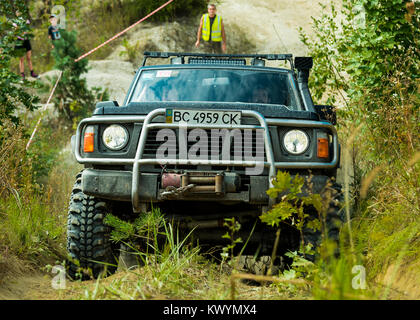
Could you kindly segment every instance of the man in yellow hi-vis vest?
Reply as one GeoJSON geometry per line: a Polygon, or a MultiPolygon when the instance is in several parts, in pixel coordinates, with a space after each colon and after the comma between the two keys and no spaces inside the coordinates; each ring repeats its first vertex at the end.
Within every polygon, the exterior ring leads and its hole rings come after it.
{"type": "Polygon", "coordinates": [[[208,4],[208,13],[203,15],[201,19],[197,34],[197,40],[195,46],[198,48],[200,45],[201,37],[204,41],[205,50],[211,53],[219,53],[226,52],[226,38],[224,26],[222,19],[219,15],[216,15],[216,6],[213,4],[208,4]]]}

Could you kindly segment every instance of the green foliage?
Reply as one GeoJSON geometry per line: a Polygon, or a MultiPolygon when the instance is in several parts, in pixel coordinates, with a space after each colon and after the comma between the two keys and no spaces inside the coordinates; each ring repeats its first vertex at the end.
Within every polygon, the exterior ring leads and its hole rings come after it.
{"type": "MultiPolygon", "coordinates": [[[[65,143],[70,137],[49,123],[50,127],[45,128],[42,124],[39,128],[30,149],[26,152],[26,144],[29,137],[23,134],[25,130],[22,125],[17,128],[9,121],[5,121],[2,133],[7,137],[0,146],[0,257],[5,250],[22,261],[33,266],[39,266],[65,256],[65,231],[68,194],[73,184],[74,174],[73,168],[66,160],[69,154],[59,153],[65,143]]],[[[22,124],[30,123],[30,129],[34,123],[22,118],[22,124]]],[[[6,265],[6,268],[14,268],[6,265]]]]}
{"type": "MultiPolygon", "coordinates": [[[[286,290],[289,294],[301,296],[309,293],[312,299],[321,300],[349,300],[374,299],[378,297],[378,292],[366,276],[363,266],[363,259],[359,257],[355,259],[354,254],[344,247],[342,247],[342,254],[338,257],[334,256],[335,245],[327,245],[323,255],[314,262],[309,261],[302,257],[301,252],[295,251],[284,254],[293,261],[288,268],[281,271],[279,275],[279,280],[286,280],[285,282],[279,282],[274,285],[280,292],[286,290]],[[287,282],[287,280],[304,280],[307,282],[305,286],[287,282]]],[[[312,249],[308,246],[303,249],[309,253],[312,249]]]]}
{"type": "Polygon", "coordinates": [[[38,130],[30,147],[27,152],[27,156],[30,161],[31,168],[33,181],[34,183],[38,181],[43,177],[47,177],[54,166],[58,157],[58,155],[63,145],[62,141],[57,140],[52,138],[54,137],[61,138],[63,134],[59,134],[53,130],[59,131],[55,128],[44,126],[40,126],[38,130]]]}
{"type": "Polygon", "coordinates": [[[314,68],[310,78],[310,85],[316,100],[345,107],[339,111],[340,134],[343,138],[345,150],[352,151],[354,182],[354,220],[355,245],[359,252],[367,253],[367,264],[369,268],[369,277],[373,280],[378,274],[386,272],[386,267],[402,255],[405,261],[417,265],[420,257],[418,238],[408,236],[419,228],[419,179],[420,107],[419,75],[420,62],[418,2],[394,0],[345,0],[340,13],[331,1],[329,12],[325,6],[321,18],[313,20],[314,37],[310,40],[301,30],[301,39],[308,46],[309,52],[314,58],[314,68]],[[359,194],[362,185],[367,191],[362,200],[359,194]],[[364,11],[366,23],[356,22],[364,11]]]}
{"type": "MultiPolygon", "coordinates": [[[[148,295],[147,290],[154,286],[164,291],[173,290],[188,290],[192,291],[195,284],[186,282],[185,280],[188,267],[197,262],[199,247],[190,248],[187,243],[191,233],[180,239],[179,233],[173,228],[171,223],[165,221],[164,217],[160,209],[152,209],[151,211],[145,212],[132,222],[125,221],[108,213],[104,222],[112,227],[111,239],[117,242],[122,242],[131,249],[130,254],[134,255],[144,267],[142,273],[147,274],[148,281],[142,276],[137,278],[136,287],[132,295],[140,296],[144,299],[148,295]],[[141,246],[145,243],[146,247],[141,246]]],[[[107,288],[113,291],[119,296],[130,297],[114,286],[110,286],[107,288]]]]}
{"type": "MultiPolygon", "coordinates": [[[[68,194],[73,184],[74,174],[72,165],[67,160],[69,154],[61,152],[63,142],[67,142],[69,138],[62,130],[58,129],[50,122],[46,125],[42,121],[30,149],[26,152],[26,145],[30,136],[25,134],[24,124],[32,129],[37,119],[30,121],[24,116],[20,127],[16,128],[10,121],[6,120],[2,128],[2,134],[6,137],[0,145],[0,256],[7,252],[25,265],[39,266],[65,256],[65,231],[68,194]]],[[[7,269],[14,269],[13,260],[11,265],[2,265],[7,269]]]]}
{"type": "Polygon", "coordinates": [[[409,14],[406,5],[412,2],[380,0],[376,1],[357,0],[344,0],[341,15],[343,23],[339,23],[339,14],[332,1],[330,14],[325,9],[321,18],[313,20],[314,38],[310,40],[301,30],[301,39],[308,47],[310,53],[314,58],[314,67],[310,81],[311,90],[318,101],[323,100],[329,104],[339,103],[348,109],[343,114],[355,127],[362,122],[370,133],[366,136],[374,149],[374,156],[382,155],[392,159],[408,152],[413,152],[414,140],[418,139],[419,129],[418,123],[420,95],[418,91],[418,81],[420,74],[419,24],[418,15],[409,14]],[[365,13],[366,23],[357,23],[360,7],[365,13]]]}
{"type": "Polygon", "coordinates": [[[5,16],[9,18],[12,17],[16,17],[20,14],[21,16],[22,14],[25,19],[27,19],[29,15],[28,9],[26,3],[26,1],[22,0],[4,0],[1,2],[0,9],[0,16],[5,16]]]}
{"type": "Polygon", "coordinates": [[[112,227],[111,238],[116,242],[121,242],[123,241],[128,242],[136,238],[147,238],[151,240],[155,239],[155,235],[151,235],[151,230],[156,231],[156,236],[160,231],[165,223],[163,215],[159,209],[155,209],[146,214],[142,214],[132,222],[125,221],[109,213],[105,218],[104,222],[112,227]]]}
{"type": "Polygon", "coordinates": [[[11,249],[17,255],[25,258],[36,264],[43,260],[46,261],[52,257],[56,258],[62,256],[64,249],[58,245],[62,240],[64,224],[57,223],[56,218],[50,211],[49,208],[36,198],[32,199],[27,202],[22,199],[17,202],[15,197],[11,196],[0,202],[0,213],[6,213],[0,215],[0,230],[1,232],[0,243],[4,244],[8,244],[11,249]]]}
{"type": "MultiPolygon", "coordinates": [[[[279,279],[283,280],[287,280],[304,279],[308,281],[313,281],[316,274],[319,270],[317,266],[313,262],[309,261],[302,257],[300,253],[296,251],[289,251],[284,255],[292,260],[292,262],[288,268],[280,271],[279,275],[279,279]]],[[[285,282],[286,283],[277,283],[275,286],[280,290],[287,290],[291,294],[299,294],[302,289],[301,287],[294,284],[285,282]]]]}
{"type": "Polygon", "coordinates": [[[327,261],[322,261],[318,263],[311,275],[313,283],[311,290],[314,299],[319,300],[361,300],[378,298],[372,287],[367,287],[364,289],[354,287],[356,273],[353,273],[354,266],[358,265],[351,259],[351,255],[348,252],[347,254],[343,254],[338,258],[331,259],[327,261]]]}
{"type": "MultiPolygon", "coordinates": [[[[74,61],[82,54],[81,50],[77,47],[77,37],[76,32],[69,32],[65,30],[61,30],[61,39],[55,42],[55,49],[53,54],[55,59],[55,64],[56,68],[62,71],[62,76],[59,82],[53,98],[55,105],[61,116],[71,122],[74,129],[80,121],[80,120],[91,115],[97,101],[108,100],[108,95],[107,91],[101,91],[101,88],[94,87],[91,92],[87,87],[86,80],[81,76],[88,71],[88,59],[83,59],[77,62],[74,61]]],[[[58,79],[55,76],[51,82],[52,87],[58,79]]]]}
{"type": "Polygon", "coordinates": [[[260,216],[261,221],[273,227],[279,227],[281,223],[286,223],[296,227],[301,233],[306,222],[309,223],[308,227],[315,230],[320,230],[320,222],[315,219],[314,221],[307,219],[310,216],[305,211],[305,207],[312,206],[320,213],[323,206],[321,196],[318,194],[310,194],[306,196],[302,195],[302,189],[304,185],[304,178],[296,175],[293,179],[288,172],[277,171],[277,177],[273,181],[274,186],[267,191],[267,194],[274,199],[278,199],[281,195],[281,200],[274,204],[271,210],[264,213],[260,216]]]}
{"type": "Polygon", "coordinates": [[[115,243],[122,243],[134,250],[136,255],[144,262],[149,259],[149,253],[154,254],[157,260],[166,259],[168,254],[180,254],[181,248],[186,242],[190,234],[186,236],[183,240],[179,240],[178,233],[175,238],[173,227],[169,222],[165,221],[164,216],[159,208],[153,208],[152,210],[141,215],[132,222],[123,220],[111,214],[106,215],[104,222],[112,227],[111,238],[115,243]]]}
{"type": "Polygon", "coordinates": [[[234,256],[234,250],[237,244],[242,243],[243,241],[240,237],[236,238],[235,239],[235,235],[241,228],[241,224],[233,217],[231,218],[226,218],[225,217],[223,226],[228,228],[228,231],[221,237],[224,239],[228,239],[230,242],[227,246],[223,247],[221,255],[224,263],[229,257],[229,254],[232,259],[234,256]]]}
{"type": "MultiPolygon", "coordinates": [[[[133,23],[137,21],[142,17],[150,13],[168,1],[144,0],[134,0],[112,1],[108,0],[101,3],[101,6],[107,7],[107,10],[112,10],[116,7],[123,10],[124,14],[129,18],[129,23],[133,23]]],[[[207,0],[183,0],[182,2],[178,1],[174,1],[159,12],[150,18],[153,21],[170,21],[177,17],[196,15],[206,11],[207,4],[207,0]]]]}
{"type": "Polygon", "coordinates": [[[133,63],[139,61],[138,58],[141,52],[140,51],[140,43],[138,40],[135,44],[131,45],[127,39],[122,40],[122,44],[126,50],[121,52],[120,51],[120,56],[127,55],[128,60],[133,63]]]}
{"type": "MultiPolygon", "coordinates": [[[[16,126],[20,123],[19,114],[25,109],[31,111],[36,108],[35,104],[40,100],[37,97],[29,94],[26,89],[28,87],[35,87],[36,85],[26,81],[22,82],[21,76],[10,71],[11,63],[13,57],[21,56],[21,52],[15,49],[15,45],[17,45],[17,37],[22,36],[26,33],[30,32],[30,28],[23,16],[17,11],[25,9],[24,1],[14,1],[14,3],[7,1],[0,2],[0,128],[5,119],[11,120],[16,126]]],[[[0,134],[1,139],[2,133],[0,134]]]]}
{"type": "MultiPolygon", "coordinates": [[[[315,39],[310,39],[301,31],[301,39],[307,46],[316,61],[312,75],[312,89],[319,100],[327,89],[343,90],[353,98],[363,94],[362,89],[366,89],[380,95],[383,80],[387,80],[399,70],[395,63],[402,57],[415,61],[420,57],[418,46],[419,29],[415,27],[418,23],[418,17],[414,15],[411,21],[407,21],[405,17],[407,10],[404,2],[397,0],[390,1],[386,0],[371,1],[361,0],[344,0],[342,12],[343,21],[340,25],[338,21],[338,13],[333,2],[331,2],[331,12],[327,13],[324,5],[324,12],[320,19],[313,19],[313,29],[315,33],[315,39]],[[362,6],[365,13],[366,23],[357,22],[358,7],[362,6]],[[351,78],[344,77],[344,73],[351,78]]],[[[414,78],[418,78],[418,63],[408,65],[407,70],[414,78]]]]}

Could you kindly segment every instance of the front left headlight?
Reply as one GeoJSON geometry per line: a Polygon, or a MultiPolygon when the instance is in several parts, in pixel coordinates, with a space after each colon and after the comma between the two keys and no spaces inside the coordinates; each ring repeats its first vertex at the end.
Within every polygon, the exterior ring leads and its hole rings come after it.
{"type": "Polygon", "coordinates": [[[124,127],[119,125],[110,125],[104,130],[102,138],[104,145],[111,150],[116,151],[120,150],[126,146],[128,142],[129,138],[128,130],[124,127]]]}
{"type": "Polygon", "coordinates": [[[294,155],[298,155],[304,153],[307,149],[309,145],[309,139],[306,133],[300,130],[289,130],[284,136],[283,142],[284,146],[288,152],[294,155]]]}

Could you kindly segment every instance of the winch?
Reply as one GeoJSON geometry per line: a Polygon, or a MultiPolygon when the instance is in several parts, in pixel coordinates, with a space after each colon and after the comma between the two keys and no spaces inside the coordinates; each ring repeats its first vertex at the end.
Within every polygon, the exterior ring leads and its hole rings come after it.
{"type": "Polygon", "coordinates": [[[185,196],[187,194],[211,194],[222,195],[228,192],[237,192],[240,187],[240,176],[235,173],[225,172],[221,171],[217,172],[191,171],[186,171],[181,173],[177,172],[164,172],[161,176],[161,188],[164,189],[161,193],[161,198],[173,198],[181,195],[185,196]]]}

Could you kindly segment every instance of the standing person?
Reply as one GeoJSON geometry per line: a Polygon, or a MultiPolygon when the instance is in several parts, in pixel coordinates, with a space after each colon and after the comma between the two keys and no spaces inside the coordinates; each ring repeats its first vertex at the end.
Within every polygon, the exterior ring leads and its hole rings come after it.
{"type": "Polygon", "coordinates": [[[51,14],[51,15],[49,18],[50,24],[51,24],[48,29],[48,36],[49,38],[52,42],[52,47],[54,50],[54,41],[61,39],[61,37],[58,24],[57,23],[57,16],[53,14],[51,14]]]}
{"type": "MultiPolygon", "coordinates": [[[[34,72],[31,58],[32,54],[32,50],[31,45],[29,38],[29,37],[25,31],[22,36],[18,36],[18,42],[16,46],[15,45],[15,49],[19,50],[20,49],[25,49],[26,51],[26,58],[30,71],[30,73],[31,77],[35,78],[39,78],[39,76],[34,72]]],[[[24,65],[25,55],[23,55],[20,59],[19,63],[19,67],[22,79],[24,80],[25,78],[24,65]]],[[[21,20],[22,19],[21,14],[18,10],[16,14],[17,19],[21,20]]],[[[26,24],[30,24],[30,20],[26,20],[26,24]]],[[[17,23],[14,23],[14,26],[17,27],[17,23]]]]}
{"type": "Polygon", "coordinates": [[[222,52],[226,53],[226,38],[224,26],[221,16],[216,14],[216,6],[213,4],[208,4],[208,13],[203,15],[201,19],[197,34],[197,40],[195,46],[198,48],[200,44],[201,37],[204,41],[203,45],[204,43],[205,50],[211,53],[216,53],[221,54],[222,52]]]}

